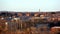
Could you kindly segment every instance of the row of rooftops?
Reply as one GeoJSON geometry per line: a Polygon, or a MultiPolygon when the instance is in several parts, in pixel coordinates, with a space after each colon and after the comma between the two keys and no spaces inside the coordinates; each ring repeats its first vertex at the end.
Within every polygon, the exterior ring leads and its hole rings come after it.
{"type": "Polygon", "coordinates": [[[12,15],[19,16],[33,16],[40,17],[40,15],[48,16],[53,17],[57,17],[55,16],[60,17],[60,12],[0,12],[0,16],[14,16],[12,15]]]}
{"type": "MultiPolygon", "coordinates": [[[[30,16],[28,17],[32,16],[33,16],[33,17],[33,18],[30,19],[34,20],[32,19],[34,18],[35,20],[34,16],[35,17],[38,19],[37,17],[44,19],[43,18],[45,19],[46,17],[46,19],[50,21],[53,20],[59,20],[60,22],[60,12],[42,12],[44,13],[40,12],[2,12],[1,11],[0,16],[4,16],[2,15],[7,16],[12,16],[10,15],[14,16],[30,16]],[[49,18],[47,19],[47,17],[51,17],[49,18]]],[[[24,19],[25,17],[22,18],[24,19]]],[[[25,20],[26,20],[27,19],[25,19],[25,20]]],[[[26,18],[27,18],[27,17],[26,17],[26,18]]]]}

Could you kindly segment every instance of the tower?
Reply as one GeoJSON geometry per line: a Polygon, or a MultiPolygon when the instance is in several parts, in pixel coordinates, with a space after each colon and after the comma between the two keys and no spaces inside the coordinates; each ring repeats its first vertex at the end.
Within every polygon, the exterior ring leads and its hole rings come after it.
{"type": "Polygon", "coordinates": [[[40,13],[40,8],[39,11],[40,13]]]}

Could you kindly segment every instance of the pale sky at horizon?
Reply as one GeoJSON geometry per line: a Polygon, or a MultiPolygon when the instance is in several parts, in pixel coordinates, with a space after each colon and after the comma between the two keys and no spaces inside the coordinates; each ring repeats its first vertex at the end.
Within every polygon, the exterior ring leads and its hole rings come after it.
{"type": "Polygon", "coordinates": [[[60,11],[60,0],[0,0],[0,11],[38,11],[40,9],[42,11],[60,11]]]}

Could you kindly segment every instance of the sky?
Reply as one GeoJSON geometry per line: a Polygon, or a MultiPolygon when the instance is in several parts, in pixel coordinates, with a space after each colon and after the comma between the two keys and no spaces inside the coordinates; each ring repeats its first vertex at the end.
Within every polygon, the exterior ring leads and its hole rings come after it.
{"type": "Polygon", "coordinates": [[[34,11],[38,12],[40,8],[40,11],[60,11],[60,0],[0,0],[0,11],[21,11],[19,12],[24,11],[22,12],[27,11],[27,12],[32,11],[30,12],[34,11]]]}

